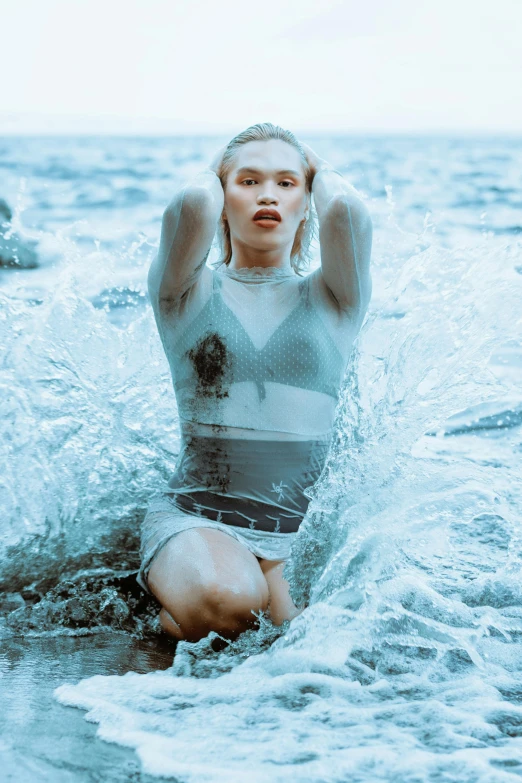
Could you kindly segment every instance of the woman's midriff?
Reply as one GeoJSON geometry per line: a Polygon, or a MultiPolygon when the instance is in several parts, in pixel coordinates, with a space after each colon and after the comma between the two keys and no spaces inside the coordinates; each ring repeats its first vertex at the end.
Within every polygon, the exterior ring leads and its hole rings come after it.
{"type": "Polygon", "coordinates": [[[193,437],[208,437],[247,440],[279,441],[330,442],[333,432],[333,428],[319,435],[310,436],[291,432],[268,430],[260,430],[226,426],[218,424],[208,424],[183,420],[181,426],[182,440],[186,441],[193,437]]]}
{"type": "Polygon", "coordinates": [[[306,512],[309,501],[303,490],[314,484],[320,476],[328,452],[329,440],[268,440],[188,435],[185,431],[176,471],[170,480],[166,491],[171,497],[171,501],[182,510],[236,526],[273,532],[296,532],[306,512]]]}

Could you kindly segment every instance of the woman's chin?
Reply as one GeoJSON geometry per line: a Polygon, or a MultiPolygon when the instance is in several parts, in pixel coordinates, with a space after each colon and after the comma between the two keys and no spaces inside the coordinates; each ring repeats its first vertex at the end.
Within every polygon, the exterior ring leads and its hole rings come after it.
{"type": "Polygon", "coordinates": [[[251,247],[262,249],[270,249],[275,250],[280,248],[282,250],[293,240],[273,229],[264,231],[256,228],[255,233],[250,232],[241,239],[243,243],[251,247]]]}

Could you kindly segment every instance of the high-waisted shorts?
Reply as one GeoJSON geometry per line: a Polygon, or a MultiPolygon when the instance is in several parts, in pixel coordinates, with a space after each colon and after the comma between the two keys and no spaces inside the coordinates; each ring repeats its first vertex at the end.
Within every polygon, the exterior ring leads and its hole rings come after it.
{"type": "Polygon", "coordinates": [[[178,507],[174,497],[166,494],[150,500],[142,526],[141,547],[140,553],[141,563],[137,578],[138,582],[143,589],[150,593],[147,581],[148,573],[155,557],[167,542],[179,532],[196,528],[210,528],[220,530],[236,539],[257,557],[269,560],[284,560],[288,559],[296,533],[280,533],[257,530],[232,525],[189,514],[178,507]]]}
{"type": "Polygon", "coordinates": [[[303,491],[320,476],[329,445],[324,441],[251,441],[204,437],[191,439],[183,444],[176,471],[165,488],[151,499],[142,525],[140,554],[141,564],[136,581],[149,593],[147,578],[153,560],[166,543],[179,532],[196,528],[208,528],[220,530],[236,539],[258,558],[270,560],[285,560],[289,558],[292,544],[309,502],[303,491]]]}

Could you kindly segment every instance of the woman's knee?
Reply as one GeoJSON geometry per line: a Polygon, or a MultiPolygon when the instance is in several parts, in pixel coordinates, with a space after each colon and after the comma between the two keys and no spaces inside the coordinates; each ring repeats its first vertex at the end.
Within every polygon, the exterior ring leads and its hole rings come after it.
{"type": "Polygon", "coordinates": [[[258,623],[257,614],[268,609],[269,593],[266,583],[255,588],[251,585],[230,587],[220,582],[208,582],[193,589],[190,601],[178,602],[174,597],[169,601],[165,602],[164,607],[178,625],[187,641],[196,641],[214,631],[223,635],[235,637],[250,628],[256,627],[258,623]]]}
{"type": "Polygon", "coordinates": [[[268,586],[263,576],[263,580],[249,580],[231,585],[224,581],[205,581],[201,583],[193,590],[190,602],[186,601],[181,613],[192,620],[201,622],[214,628],[215,626],[235,628],[255,620],[253,613],[267,610],[269,597],[268,586]]]}
{"type": "Polygon", "coordinates": [[[269,587],[256,558],[233,539],[220,531],[202,529],[185,531],[179,534],[166,544],[153,561],[148,576],[149,587],[161,604],[184,632],[193,630],[199,633],[207,628],[207,632],[231,627],[244,629],[256,619],[252,613],[267,610],[269,598],[269,587]],[[194,567],[195,560],[199,565],[198,569],[194,567]]]}
{"type": "Polygon", "coordinates": [[[253,612],[258,613],[267,609],[269,601],[269,589],[266,581],[263,576],[261,579],[246,581],[242,584],[235,584],[231,585],[226,582],[217,581],[206,585],[201,588],[199,598],[199,604],[205,616],[224,620],[241,621],[254,620],[253,612]]]}
{"type": "Polygon", "coordinates": [[[186,639],[192,641],[197,635],[200,639],[211,631],[244,630],[257,622],[254,614],[267,609],[269,598],[269,587],[256,558],[233,539],[220,531],[202,529],[182,532],[166,544],[153,561],[148,574],[148,583],[151,590],[182,631],[186,639]]]}

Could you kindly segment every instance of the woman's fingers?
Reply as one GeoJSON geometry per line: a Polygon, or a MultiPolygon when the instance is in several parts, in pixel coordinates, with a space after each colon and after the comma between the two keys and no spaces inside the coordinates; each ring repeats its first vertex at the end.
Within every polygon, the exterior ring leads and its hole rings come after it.
{"type": "Polygon", "coordinates": [[[225,145],[219,149],[215,154],[213,159],[209,166],[209,168],[217,174],[222,161],[223,156],[226,149],[228,145],[225,145]]]}
{"type": "Polygon", "coordinates": [[[309,165],[314,175],[319,167],[325,162],[314,152],[310,146],[302,142],[300,142],[303,149],[307,158],[309,165]]]}

